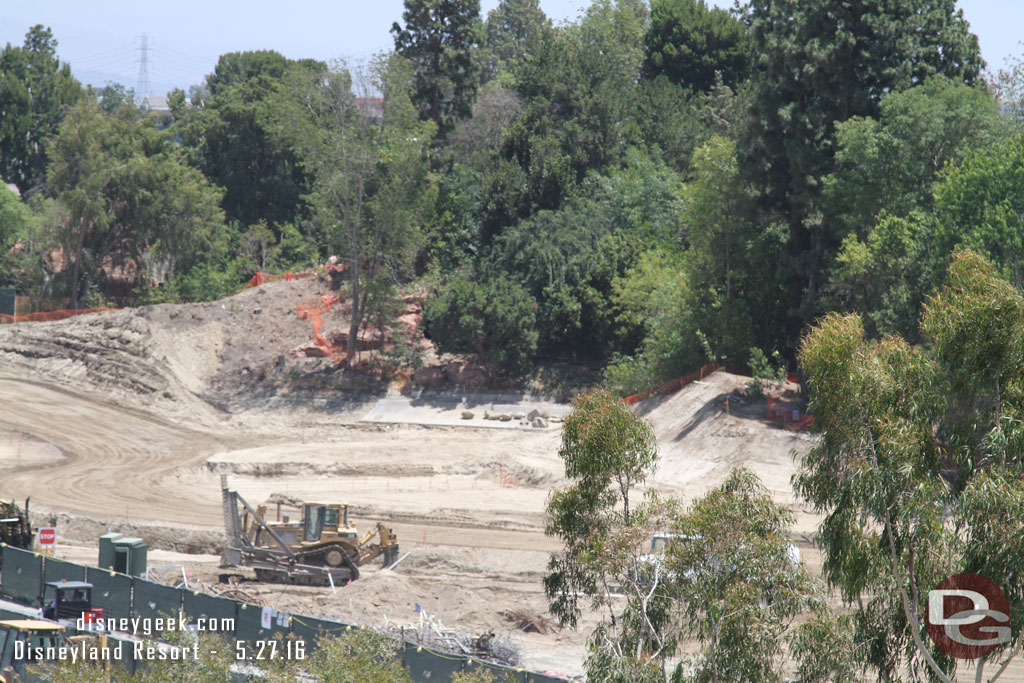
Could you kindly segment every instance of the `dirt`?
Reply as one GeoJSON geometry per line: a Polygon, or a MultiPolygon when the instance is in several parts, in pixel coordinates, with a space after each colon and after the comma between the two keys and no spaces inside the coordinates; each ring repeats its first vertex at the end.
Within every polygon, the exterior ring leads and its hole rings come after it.
{"type": "MultiPolygon", "coordinates": [[[[515,641],[527,667],[579,675],[595,617],[589,614],[576,631],[552,625],[541,583],[548,559],[559,543],[544,535],[544,505],[551,490],[564,483],[557,421],[544,428],[492,428],[478,416],[462,422],[460,407],[516,403],[517,396],[476,394],[435,388],[432,393],[369,371],[336,369],[326,358],[300,358],[290,352],[311,342],[312,326],[295,315],[298,304],[316,301],[327,292],[326,283],[311,279],[267,284],[219,302],[190,305],[163,305],[87,315],[51,323],[25,323],[0,327],[0,498],[30,498],[36,523],[56,521],[60,555],[82,562],[95,561],[97,536],[111,529],[144,538],[151,545],[150,565],[170,565],[170,581],[183,570],[190,583],[219,590],[217,558],[223,539],[219,478],[222,473],[250,503],[273,497],[348,501],[360,529],[382,520],[394,528],[406,557],[393,571],[368,566],[359,580],[336,590],[247,583],[240,588],[252,599],[288,611],[413,631],[423,615],[473,636],[489,629],[515,641]],[[529,633],[518,630],[507,614],[523,615],[549,627],[529,633]]],[[[747,378],[718,372],[670,396],[641,403],[636,410],[653,424],[661,453],[660,467],[646,485],[688,501],[715,486],[738,464],[756,471],[776,498],[798,513],[795,537],[809,566],[816,571],[821,563],[809,541],[819,519],[798,505],[788,484],[798,456],[807,452],[814,440],[765,420],[765,403],[741,398],[747,378]]],[[[324,315],[325,331],[345,326],[343,307],[324,315]]],[[[537,397],[519,397],[519,405],[539,404],[537,397]]],[[[546,401],[550,413],[568,408],[546,401]]]]}

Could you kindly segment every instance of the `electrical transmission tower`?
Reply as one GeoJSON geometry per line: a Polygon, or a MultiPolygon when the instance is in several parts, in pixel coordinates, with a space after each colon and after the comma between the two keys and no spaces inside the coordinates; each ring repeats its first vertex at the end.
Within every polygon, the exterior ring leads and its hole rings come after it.
{"type": "Polygon", "coordinates": [[[138,78],[136,89],[136,95],[137,103],[141,103],[142,99],[149,94],[148,55],[148,37],[144,33],[141,37],[140,56],[138,78]]]}

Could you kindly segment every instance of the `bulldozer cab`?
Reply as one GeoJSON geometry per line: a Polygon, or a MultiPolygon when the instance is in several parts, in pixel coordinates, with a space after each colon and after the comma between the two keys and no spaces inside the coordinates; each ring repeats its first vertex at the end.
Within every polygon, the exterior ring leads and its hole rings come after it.
{"type": "Polygon", "coordinates": [[[355,537],[355,530],[350,528],[348,510],[348,506],[344,504],[306,502],[303,509],[303,541],[308,542],[317,542],[324,539],[325,531],[329,538],[351,536],[355,537]]]}

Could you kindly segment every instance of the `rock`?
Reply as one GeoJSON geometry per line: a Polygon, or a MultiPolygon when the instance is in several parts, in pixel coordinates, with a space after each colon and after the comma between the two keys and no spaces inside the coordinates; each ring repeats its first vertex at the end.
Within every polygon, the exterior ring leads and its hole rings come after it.
{"type": "Polygon", "coordinates": [[[522,420],[526,418],[526,414],[521,412],[517,412],[512,415],[513,419],[520,420],[522,420]]]}
{"type": "Polygon", "coordinates": [[[548,421],[541,417],[536,417],[530,422],[534,428],[544,428],[548,427],[548,421]]]}
{"type": "Polygon", "coordinates": [[[261,314],[262,310],[262,308],[261,307],[257,307],[253,309],[253,313],[254,315],[258,315],[261,314]]]}
{"type": "Polygon", "coordinates": [[[497,419],[501,421],[506,422],[511,420],[511,416],[507,414],[501,414],[497,416],[497,419]]]}
{"type": "Polygon", "coordinates": [[[473,419],[476,415],[471,411],[466,410],[468,411],[462,411],[461,415],[462,419],[469,420],[469,419],[473,419]]]}

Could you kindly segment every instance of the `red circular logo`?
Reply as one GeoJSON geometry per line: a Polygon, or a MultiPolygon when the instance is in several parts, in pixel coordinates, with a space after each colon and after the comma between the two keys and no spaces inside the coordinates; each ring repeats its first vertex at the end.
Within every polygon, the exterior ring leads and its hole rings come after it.
{"type": "Polygon", "coordinates": [[[998,585],[986,577],[975,574],[965,573],[949,577],[937,585],[928,595],[926,626],[928,634],[940,650],[953,657],[961,659],[975,659],[985,656],[1011,640],[1009,624],[1010,607],[1008,599],[998,585]]]}

